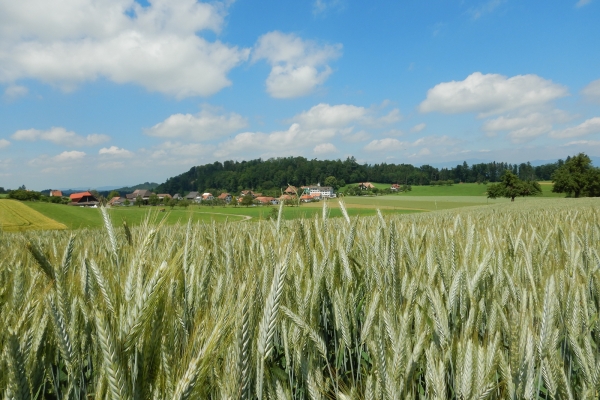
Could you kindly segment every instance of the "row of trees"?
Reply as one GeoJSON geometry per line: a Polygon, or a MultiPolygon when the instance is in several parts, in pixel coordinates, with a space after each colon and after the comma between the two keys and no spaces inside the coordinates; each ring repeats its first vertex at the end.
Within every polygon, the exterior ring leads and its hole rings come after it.
{"type": "MultiPolygon", "coordinates": [[[[600,168],[593,167],[591,160],[585,153],[579,153],[577,156],[570,157],[555,170],[551,176],[553,184],[552,192],[557,193],[564,193],[569,197],[573,197],[577,198],[582,196],[595,197],[600,197],[600,168]]],[[[534,196],[542,193],[540,184],[532,180],[523,180],[511,171],[507,170],[503,175],[500,182],[495,184],[489,185],[487,190],[488,198],[506,197],[514,201],[515,197],[524,196],[534,196]]]]}
{"type": "Polygon", "coordinates": [[[534,167],[529,163],[513,164],[496,162],[475,164],[470,166],[465,162],[452,168],[437,168],[427,165],[418,167],[408,164],[359,164],[353,156],[343,160],[311,160],[301,157],[287,157],[264,160],[260,159],[240,162],[232,161],[218,162],[194,167],[182,174],[171,178],[156,187],[157,192],[182,194],[187,192],[214,189],[214,192],[223,191],[234,193],[247,189],[259,190],[270,195],[277,195],[281,188],[289,184],[299,186],[320,183],[325,186],[342,187],[347,183],[355,183],[368,181],[386,183],[398,183],[408,185],[428,185],[432,182],[440,183],[479,182],[498,182],[505,171],[510,171],[522,180],[550,180],[553,173],[565,163],[561,159],[557,162],[534,167]]]}

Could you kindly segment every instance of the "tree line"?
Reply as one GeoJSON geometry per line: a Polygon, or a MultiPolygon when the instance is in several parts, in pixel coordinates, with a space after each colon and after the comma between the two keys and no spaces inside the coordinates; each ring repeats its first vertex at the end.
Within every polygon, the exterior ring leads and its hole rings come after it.
{"type": "Polygon", "coordinates": [[[193,167],[188,171],[170,179],[154,188],[158,193],[183,194],[192,191],[224,191],[236,193],[246,189],[251,189],[266,192],[277,192],[288,185],[300,186],[320,183],[324,186],[333,183],[335,189],[349,183],[355,183],[368,181],[393,184],[414,185],[446,184],[451,183],[499,182],[505,171],[510,171],[521,180],[550,180],[553,173],[566,162],[562,160],[534,167],[529,163],[514,164],[499,162],[481,163],[470,165],[464,162],[451,168],[437,168],[427,165],[416,167],[410,164],[359,164],[354,157],[349,157],[344,160],[309,160],[303,157],[284,157],[265,160],[259,159],[239,162],[235,161],[216,162],[209,164],[193,167]]]}

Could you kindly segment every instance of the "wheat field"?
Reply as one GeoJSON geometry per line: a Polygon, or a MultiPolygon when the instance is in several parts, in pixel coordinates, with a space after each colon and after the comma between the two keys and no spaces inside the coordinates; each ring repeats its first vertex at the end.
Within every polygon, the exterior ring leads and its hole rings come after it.
{"type": "Polygon", "coordinates": [[[600,215],[593,199],[514,204],[415,215],[329,218],[326,202],[322,214],[310,219],[285,221],[280,218],[249,225],[218,223],[167,226],[150,220],[135,228],[114,229],[105,210],[105,230],[0,233],[0,346],[0,392],[7,399],[551,399],[593,399],[600,394],[600,248],[600,215]]]}

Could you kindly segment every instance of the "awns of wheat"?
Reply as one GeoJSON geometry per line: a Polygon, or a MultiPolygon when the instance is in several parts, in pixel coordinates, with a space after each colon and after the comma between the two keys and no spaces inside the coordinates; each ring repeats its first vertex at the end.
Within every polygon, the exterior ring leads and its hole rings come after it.
{"type": "Polygon", "coordinates": [[[0,394],[9,399],[148,399],[152,398],[301,399],[593,399],[600,394],[600,217],[592,200],[555,202],[552,208],[535,203],[406,216],[347,217],[328,220],[327,210],[312,219],[241,224],[193,224],[168,226],[147,222],[138,227],[112,227],[109,213],[103,213],[108,228],[102,231],[46,232],[2,235],[0,243],[0,394]]]}

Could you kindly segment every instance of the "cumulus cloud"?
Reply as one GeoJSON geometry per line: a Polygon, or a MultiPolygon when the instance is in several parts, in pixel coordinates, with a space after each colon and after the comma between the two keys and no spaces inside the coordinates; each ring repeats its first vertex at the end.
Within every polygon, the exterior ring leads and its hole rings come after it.
{"type": "Polygon", "coordinates": [[[582,89],[581,94],[592,100],[600,101],[600,79],[599,79],[592,82],[582,89]]]}
{"type": "Polygon", "coordinates": [[[397,152],[407,150],[416,151],[409,156],[413,157],[418,156],[423,156],[431,153],[432,148],[436,149],[436,153],[447,152],[454,148],[462,143],[461,139],[453,138],[445,135],[443,136],[427,136],[419,138],[411,142],[403,141],[393,138],[386,138],[373,140],[364,147],[364,151],[382,153],[397,152]]]}
{"type": "Polygon", "coordinates": [[[323,155],[330,154],[338,152],[338,150],[334,144],[330,143],[323,143],[314,147],[313,152],[314,154],[319,155],[323,155]]]}
{"type": "Polygon", "coordinates": [[[290,121],[296,122],[305,128],[338,128],[352,124],[359,124],[369,126],[384,126],[392,124],[400,120],[401,116],[398,109],[393,109],[387,114],[379,116],[377,108],[368,108],[345,104],[337,105],[332,105],[320,103],[309,110],[301,113],[292,118],[290,121]]]}
{"type": "Polygon", "coordinates": [[[29,129],[27,130],[17,130],[11,137],[15,140],[35,141],[40,140],[49,141],[53,143],[72,147],[87,146],[93,146],[110,140],[109,136],[101,134],[90,134],[84,137],[79,135],[72,131],[68,131],[62,127],[53,127],[48,130],[29,129]]]}
{"type": "Polygon", "coordinates": [[[585,121],[579,125],[558,131],[553,131],[551,134],[552,137],[557,138],[568,138],[584,136],[592,134],[600,133],[600,117],[595,117],[585,121]]]}
{"type": "Polygon", "coordinates": [[[206,156],[212,156],[215,150],[215,146],[197,143],[187,143],[167,141],[151,149],[141,151],[153,164],[166,166],[181,165],[185,166],[194,165],[199,165],[206,156]]]}
{"type": "Polygon", "coordinates": [[[252,57],[254,61],[264,59],[270,64],[272,68],[266,83],[268,93],[274,98],[291,98],[303,96],[309,94],[318,86],[325,82],[332,70],[328,63],[341,55],[341,44],[331,45],[326,44],[322,45],[310,40],[305,40],[293,34],[287,34],[277,31],[272,31],[260,37],[255,46],[252,57]]]}
{"type": "Polygon", "coordinates": [[[73,161],[82,159],[86,154],[85,152],[77,151],[73,150],[75,151],[65,151],[53,157],[52,158],[53,161],[58,162],[73,161]]]}
{"type": "Polygon", "coordinates": [[[365,118],[368,112],[367,108],[343,104],[333,106],[324,103],[320,103],[310,109],[295,116],[293,120],[308,128],[323,127],[335,128],[345,126],[365,118]]]}
{"type": "Polygon", "coordinates": [[[497,132],[504,131],[509,131],[508,136],[511,141],[517,143],[527,141],[547,133],[551,131],[554,123],[563,123],[572,119],[571,115],[561,110],[552,110],[548,111],[505,115],[496,118],[488,120],[482,125],[482,129],[488,133],[488,136],[495,136],[497,132]]]}
{"type": "Polygon", "coordinates": [[[133,152],[130,151],[123,148],[119,148],[116,146],[112,146],[108,148],[101,148],[98,153],[100,155],[105,155],[121,157],[129,157],[133,156],[133,152]]]}
{"type": "Polygon", "coordinates": [[[393,138],[385,138],[383,139],[377,139],[372,141],[365,146],[365,150],[370,152],[374,152],[391,151],[404,150],[408,144],[393,138]]]}
{"type": "Polygon", "coordinates": [[[197,114],[175,114],[170,116],[166,119],[150,128],[145,130],[146,135],[165,138],[183,138],[198,141],[204,141],[209,140],[233,133],[242,129],[247,126],[247,122],[245,118],[235,113],[223,114],[219,115],[208,109],[204,109],[197,114]]]}
{"type": "Polygon", "coordinates": [[[545,105],[554,100],[568,95],[567,88],[535,75],[518,75],[510,78],[497,74],[483,74],[479,72],[475,72],[462,81],[443,82],[428,90],[426,99],[419,106],[420,111],[424,113],[433,112],[439,112],[448,114],[469,113],[479,113],[479,117],[484,117],[524,108],[534,109],[545,105]]]}
{"type": "Polygon", "coordinates": [[[10,145],[10,141],[9,141],[5,139],[0,139],[0,149],[8,147],[10,145]]]}
{"type": "MultiPolygon", "coordinates": [[[[328,142],[337,137],[341,137],[344,141],[353,142],[369,139],[370,135],[363,130],[355,132],[355,126],[383,126],[396,119],[389,117],[395,115],[394,110],[382,116],[378,107],[368,108],[345,104],[339,105],[331,105],[321,103],[295,116],[287,121],[291,124],[288,129],[269,132],[245,132],[238,134],[231,139],[219,144],[215,156],[223,158],[238,154],[252,154],[264,157],[273,157],[296,154],[302,151],[314,150],[325,141],[328,142]]],[[[318,148],[322,150],[327,148],[318,148]]]]}
{"type": "Polygon", "coordinates": [[[23,86],[15,85],[10,85],[5,89],[4,94],[5,97],[11,100],[17,99],[17,98],[26,96],[27,95],[29,91],[27,87],[23,86]]]}
{"type": "Polygon", "coordinates": [[[411,132],[421,132],[424,128],[425,130],[426,125],[425,123],[421,123],[416,125],[411,128],[411,132]]]}
{"type": "Polygon", "coordinates": [[[206,29],[218,33],[222,27],[227,7],[222,2],[204,3],[193,0],[155,0],[144,8],[134,0],[65,0],[57,3],[40,0],[31,0],[26,2],[0,2],[0,82],[13,82],[22,78],[32,78],[70,90],[83,82],[104,78],[117,83],[133,83],[155,91],[181,98],[192,96],[208,96],[231,84],[226,75],[230,70],[248,58],[249,49],[241,49],[218,41],[210,42],[197,34],[206,29]]]}

